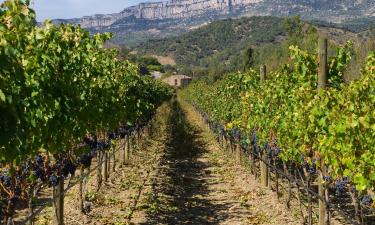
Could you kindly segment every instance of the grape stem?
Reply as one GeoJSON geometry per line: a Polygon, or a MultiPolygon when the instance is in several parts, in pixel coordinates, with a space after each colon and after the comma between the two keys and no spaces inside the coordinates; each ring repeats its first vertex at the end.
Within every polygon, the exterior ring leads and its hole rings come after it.
{"type": "Polygon", "coordinates": [[[4,192],[6,192],[7,195],[11,196],[11,192],[6,189],[3,184],[3,183],[0,182],[0,185],[4,192]]]}

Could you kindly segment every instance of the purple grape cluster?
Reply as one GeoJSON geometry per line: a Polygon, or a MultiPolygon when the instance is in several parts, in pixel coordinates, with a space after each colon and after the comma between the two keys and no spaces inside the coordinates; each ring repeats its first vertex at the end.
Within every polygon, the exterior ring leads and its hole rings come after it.
{"type": "Polygon", "coordinates": [[[67,177],[69,175],[74,176],[75,172],[77,168],[77,164],[73,162],[73,160],[69,158],[64,158],[62,161],[62,172],[64,177],[67,177]]]}
{"type": "Polygon", "coordinates": [[[234,140],[239,141],[240,139],[241,133],[240,135],[240,130],[238,128],[234,128],[231,130],[231,134],[234,139],[234,140]]]}
{"type": "Polygon", "coordinates": [[[313,162],[309,165],[307,170],[309,174],[313,175],[316,174],[317,171],[316,166],[315,160],[313,160],[313,162]]]}
{"type": "Polygon", "coordinates": [[[370,195],[366,195],[362,197],[361,203],[366,206],[371,206],[373,203],[373,199],[370,195]]]}
{"type": "Polygon", "coordinates": [[[311,175],[315,175],[317,171],[316,164],[316,159],[312,159],[312,160],[311,164],[307,162],[307,161],[304,155],[301,154],[302,165],[305,169],[306,167],[307,173],[309,173],[311,175]]]}
{"type": "Polygon", "coordinates": [[[4,186],[4,187],[8,189],[12,187],[13,183],[13,182],[10,176],[8,171],[7,170],[4,174],[0,174],[0,181],[4,186]]]}
{"type": "Polygon", "coordinates": [[[46,173],[44,169],[45,162],[43,156],[39,155],[35,157],[35,161],[34,161],[32,173],[34,176],[35,177],[43,182],[47,181],[46,180],[46,173]]]}
{"type": "Polygon", "coordinates": [[[347,186],[349,182],[349,178],[347,177],[346,177],[336,180],[335,185],[335,193],[337,196],[341,196],[342,195],[346,192],[347,186]]]}
{"type": "Polygon", "coordinates": [[[59,175],[58,177],[55,173],[53,173],[49,175],[48,181],[50,186],[52,187],[56,187],[58,184],[60,179],[59,175]]]}
{"type": "Polygon", "coordinates": [[[333,179],[332,180],[332,176],[323,176],[323,180],[328,183],[331,183],[333,179]]]}
{"type": "Polygon", "coordinates": [[[93,151],[90,152],[86,154],[83,154],[79,157],[77,159],[78,163],[84,167],[89,168],[91,166],[93,157],[94,157],[93,151]]]}
{"type": "Polygon", "coordinates": [[[248,147],[248,142],[246,137],[248,136],[245,134],[243,136],[242,134],[241,142],[241,146],[242,148],[247,150],[249,146],[248,147]]]}
{"type": "Polygon", "coordinates": [[[271,157],[272,155],[272,150],[271,146],[270,146],[268,141],[266,141],[263,147],[263,152],[264,150],[265,154],[267,154],[268,157],[271,157]]]}
{"type": "Polygon", "coordinates": [[[258,143],[258,138],[256,132],[253,130],[251,133],[251,143],[253,151],[254,154],[258,154],[261,153],[261,149],[258,143]]]}

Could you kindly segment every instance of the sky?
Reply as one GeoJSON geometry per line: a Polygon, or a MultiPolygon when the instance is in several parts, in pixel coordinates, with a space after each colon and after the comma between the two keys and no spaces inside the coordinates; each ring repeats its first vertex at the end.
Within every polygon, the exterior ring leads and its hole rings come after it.
{"type": "MultiPolygon", "coordinates": [[[[125,8],[130,6],[135,5],[141,2],[159,1],[161,0],[33,0],[34,2],[34,7],[33,7],[36,11],[38,21],[42,21],[46,19],[55,19],[60,18],[62,19],[73,18],[91,15],[98,14],[116,13],[121,11],[125,8]]],[[[0,0],[0,3],[4,1],[5,0],[0,0]]]]}

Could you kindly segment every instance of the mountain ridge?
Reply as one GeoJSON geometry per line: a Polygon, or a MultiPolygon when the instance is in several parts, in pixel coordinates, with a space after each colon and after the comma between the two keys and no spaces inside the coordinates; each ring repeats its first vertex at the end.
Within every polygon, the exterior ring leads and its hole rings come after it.
{"type": "Polygon", "coordinates": [[[252,16],[264,16],[268,15],[279,16],[286,16],[298,14],[311,19],[323,19],[329,22],[341,22],[348,19],[355,19],[370,16],[375,16],[375,2],[368,0],[171,0],[166,1],[143,3],[123,9],[121,12],[109,14],[98,14],[91,16],[86,16],[81,18],[65,19],[56,19],[55,22],[67,22],[78,23],[85,28],[95,28],[110,26],[121,19],[133,16],[138,19],[154,20],[173,19],[184,19],[203,15],[209,13],[227,15],[249,14],[252,16]]]}
{"type": "Polygon", "coordinates": [[[115,42],[120,43],[127,43],[137,42],[149,39],[166,37],[180,34],[200,25],[220,19],[231,18],[236,18],[244,16],[277,16],[281,17],[299,15],[306,20],[319,20],[330,23],[339,23],[350,20],[359,20],[372,17],[375,18],[375,0],[171,0],[157,2],[143,3],[123,9],[121,12],[110,14],[100,14],[71,19],[57,19],[52,21],[55,23],[72,23],[77,24],[93,33],[100,32],[111,32],[116,33],[115,42]]]}

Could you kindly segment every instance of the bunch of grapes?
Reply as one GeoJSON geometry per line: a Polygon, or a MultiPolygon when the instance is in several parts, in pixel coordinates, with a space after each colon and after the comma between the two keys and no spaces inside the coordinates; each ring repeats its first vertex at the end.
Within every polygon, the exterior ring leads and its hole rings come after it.
{"type": "Polygon", "coordinates": [[[339,179],[335,182],[335,194],[338,196],[340,196],[346,192],[346,189],[349,182],[349,178],[347,177],[343,177],[345,178],[339,179]]]}
{"type": "Polygon", "coordinates": [[[363,197],[361,201],[363,205],[367,206],[371,206],[373,203],[373,199],[370,195],[367,195],[363,196],[363,197]]]}
{"type": "Polygon", "coordinates": [[[89,168],[91,166],[93,157],[94,157],[93,151],[90,151],[92,152],[86,154],[82,154],[81,156],[77,158],[78,163],[84,167],[89,168]]]}
{"type": "Polygon", "coordinates": [[[253,145],[257,145],[258,141],[258,139],[255,131],[253,130],[251,133],[251,144],[253,145]]]}
{"type": "Polygon", "coordinates": [[[233,140],[239,141],[240,139],[240,132],[238,128],[233,128],[231,131],[232,137],[235,139],[233,140]]]}
{"type": "Polygon", "coordinates": [[[316,161],[317,160],[313,159],[311,164],[309,165],[307,170],[309,174],[313,175],[316,174],[317,169],[316,168],[316,161]]]}
{"type": "Polygon", "coordinates": [[[62,162],[62,172],[64,177],[67,177],[69,175],[74,176],[75,172],[77,168],[77,166],[73,161],[71,158],[64,158],[62,162]]]}
{"type": "Polygon", "coordinates": [[[10,189],[12,187],[13,183],[11,178],[9,174],[9,171],[6,171],[4,174],[0,174],[0,182],[3,184],[5,188],[10,189]]]}
{"type": "Polygon", "coordinates": [[[219,133],[222,135],[225,135],[225,130],[223,125],[220,125],[219,129],[219,133]]]}
{"type": "Polygon", "coordinates": [[[265,155],[266,153],[268,157],[272,157],[272,151],[271,147],[268,142],[269,141],[266,141],[263,147],[263,149],[265,153],[265,155]]]}
{"type": "Polygon", "coordinates": [[[281,152],[281,148],[278,146],[277,145],[274,151],[274,156],[277,157],[279,156],[281,152]]]}
{"type": "Polygon", "coordinates": [[[241,144],[242,148],[247,150],[248,148],[248,144],[246,136],[248,135],[243,135],[241,139],[241,144]]]}
{"type": "Polygon", "coordinates": [[[331,183],[332,181],[332,176],[323,176],[323,180],[328,183],[331,183]]]}
{"type": "Polygon", "coordinates": [[[35,178],[43,182],[47,181],[46,180],[46,173],[44,169],[45,161],[43,157],[44,156],[39,155],[35,157],[35,161],[34,161],[32,173],[35,178]]]}
{"type": "Polygon", "coordinates": [[[115,140],[118,136],[119,135],[115,132],[108,132],[107,135],[110,140],[115,140]]]}
{"type": "Polygon", "coordinates": [[[120,138],[124,138],[127,134],[127,128],[126,130],[125,126],[121,126],[123,127],[119,127],[116,132],[117,132],[120,138]]]}
{"type": "Polygon", "coordinates": [[[53,173],[49,175],[48,180],[50,186],[52,187],[56,187],[58,184],[60,180],[60,178],[57,174],[53,173]]]}

